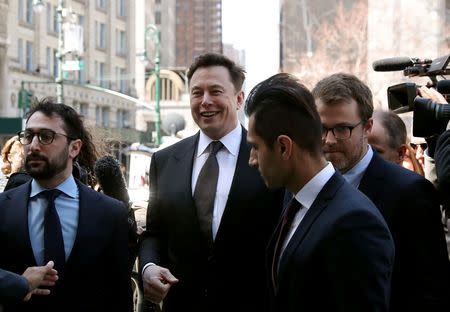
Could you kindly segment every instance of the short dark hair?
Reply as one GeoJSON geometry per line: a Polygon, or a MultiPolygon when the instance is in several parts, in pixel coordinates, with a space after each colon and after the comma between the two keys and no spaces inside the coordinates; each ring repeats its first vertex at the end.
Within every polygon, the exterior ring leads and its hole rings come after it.
{"type": "Polygon", "coordinates": [[[34,113],[39,112],[50,118],[55,115],[59,116],[63,121],[63,127],[68,137],[75,139],[80,139],[82,142],[82,146],[79,154],[75,159],[79,164],[91,174],[93,174],[95,163],[98,157],[98,153],[94,144],[90,133],[84,128],[82,117],[71,107],[64,104],[56,104],[47,98],[43,98],[42,100],[34,102],[29,112],[27,113],[26,118],[27,124],[29,119],[34,113]]]}
{"type": "Polygon", "coordinates": [[[313,96],[316,100],[320,99],[326,105],[330,105],[352,98],[355,100],[358,106],[359,114],[361,119],[367,121],[372,117],[373,111],[373,102],[372,93],[368,86],[354,75],[346,73],[337,73],[323,79],[318,82],[312,91],[313,96]]]}
{"type": "Polygon", "coordinates": [[[222,66],[228,69],[230,75],[231,81],[233,84],[236,92],[241,91],[243,83],[245,79],[245,70],[240,66],[227,57],[221,54],[213,53],[206,53],[197,57],[194,61],[190,66],[187,73],[188,83],[190,84],[191,79],[195,71],[199,68],[214,66],[222,66]]]}
{"type": "Polygon", "coordinates": [[[316,109],[313,96],[310,91],[293,76],[285,73],[281,73],[273,76],[260,83],[252,89],[245,103],[245,111],[248,116],[254,115],[255,125],[255,133],[262,138],[268,147],[273,148],[274,143],[279,135],[287,135],[301,148],[313,155],[322,154],[322,127],[319,114],[316,109]]]}
{"type": "Polygon", "coordinates": [[[403,144],[406,144],[407,134],[406,127],[402,119],[396,114],[390,111],[376,110],[373,115],[374,119],[379,121],[383,127],[386,131],[387,137],[387,143],[392,149],[396,149],[403,144]]]}

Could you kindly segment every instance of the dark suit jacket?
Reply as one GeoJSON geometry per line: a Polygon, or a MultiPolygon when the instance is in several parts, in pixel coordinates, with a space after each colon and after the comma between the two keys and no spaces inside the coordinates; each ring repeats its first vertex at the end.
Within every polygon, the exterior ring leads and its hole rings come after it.
{"type": "Polygon", "coordinates": [[[444,203],[448,210],[450,216],[450,129],[441,134],[438,139],[435,151],[435,158],[436,172],[438,180],[439,189],[444,203]]]}
{"type": "Polygon", "coordinates": [[[197,213],[193,198],[191,181],[193,161],[199,134],[186,139],[156,153],[152,157],[150,173],[150,200],[147,215],[147,229],[140,251],[140,274],[145,263],[152,262],[167,268],[179,279],[179,283],[172,286],[164,302],[164,307],[169,311],[264,311],[267,307],[267,293],[264,269],[264,251],[281,211],[283,192],[268,192],[258,171],[248,165],[250,147],[246,140],[246,132],[244,128],[235,171],[227,202],[211,253],[202,242],[197,213]]]}
{"type": "Polygon", "coordinates": [[[11,189],[21,185],[31,180],[32,178],[31,176],[24,172],[18,172],[11,174],[6,185],[4,189],[4,191],[7,191],[11,189]]]}
{"type": "MultiPolygon", "coordinates": [[[[49,296],[35,296],[27,303],[11,305],[5,305],[5,311],[129,311],[131,307],[131,295],[130,274],[127,263],[128,259],[127,246],[127,213],[122,203],[95,191],[77,181],[79,192],[79,214],[78,227],[74,244],[63,272],[58,272],[60,278],[52,290],[53,294],[49,296]]],[[[31,181],[8,191],[0,194],[0,245],[4,251],[0,255],[0,267],[19,274],[25,271],[27,267],[36,265],[29,237],[28,221],[28,203],[31,181]]]]}
{"type": "Polygon", "coordinates": [[[383,215],[391,231],[396,246],[396,255],[392,281],[391,311],[442,311],[448,308],[449,289],[449,264],[438,201],[437,193],[430,182],[418,174],[382,159],[375,150],[373,157],[360,183],[359,190],[368,196],[378,208],[383,215]]]}
{"type": "MultiPolygon", "coordinates": [[[[388,311],[391,275],[394,259],[394,245],[388,228],[381,214],[369,199],[346,182],[337,171],[321,190],[292,237],[280,259],[278,275],[278,290],[271,289],[272,300],[271,305],[272,311],[282,312],[297,311],[388,311]]],[[[275,245],[280,229],[280,223],[271,240],[267,252],[268,275],[270,276],[275,245]]]]}
{"type": "Polygon", "coordinates": [[[29,289],[29,285],[27,280],[23,277],[17,274],[7,271],[0,269],[0,306],[4,302],[12,300],[23,300],[27,294],[29,289]]]}

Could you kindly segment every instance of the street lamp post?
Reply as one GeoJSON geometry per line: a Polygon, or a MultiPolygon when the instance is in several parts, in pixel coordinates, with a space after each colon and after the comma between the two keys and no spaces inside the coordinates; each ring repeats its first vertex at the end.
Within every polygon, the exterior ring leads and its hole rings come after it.
{"type": "MultiPolygon", "coordinates": [[[[64,46],[63,25],[63,12],[64,0],[58,0],[58,6],[56,12],[57,12],[58,34],[58,44],[57,57],[58,61],[57,70],[57,77],[55,77],[55,82],[57,85],[57,103],[64,103],[63,84],[63,73],[62,69],[63,53],[64,46]]],[[[34,7],[38,13],[42,12],[44,5],[42,0],[34,0],[33,3],[34,7]]]]}
{"type": "Polygon", "coordinates": [[[58,34],[58,53],[57,51],[58,64],[57,68],[58,70],[58,74],[54,81],[57,83],[57,103],[64,103],[63,84],[63,73],[62,69],[63,53],[64,44],[63,29],[63,13],[62,15],[63,7],[63,0],[59,0],[57,10],[58,34]]]}
{"type": "Polygon", "coordinates": [[[143,55],[145,59],[148,59],[145,46],[146,47],[145,43],[148,38],[152,38],[155,43],[155,74],[156,78],[155,83],[155,105],[156,119],[155,126],[156,136],[155,145],[158,146],[161,144],[161,135],[160,126],[161,122],[160,111],[160,60],[159,51],[160,53],[159,46],[159,31],[157,27],[152,24],[148,24],[145,30],[144,39],[144,51],[143,55]],[[149,36],[152,35],[152,37],[149,36]]]}

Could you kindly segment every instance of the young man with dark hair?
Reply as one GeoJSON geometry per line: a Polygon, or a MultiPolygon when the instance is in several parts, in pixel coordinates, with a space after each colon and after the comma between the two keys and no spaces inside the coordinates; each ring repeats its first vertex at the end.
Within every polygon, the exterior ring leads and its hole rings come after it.
{"type": "Polygon", "coordinates": [[[272,311],[388,311],[392,267],[394,260],[394,245],[388,228],[381,214],[368,198],[350,186],[325,158],[322,151],[321,140],[322,132],[320,118],[315,108],[313,95],[293,77],[287,74],[278,74],[262,82],[253,89],[246,102],[246,113],[250,116],[248,138],[252,148],[249,160],[250,166],[258,168],[269,190],[284,187],[294,195],[271,239],[267,252],[268,279],[270,283],[271,305],[272,311]]]}
{"type": "Polygon", "coordinates": [[[0,195],[0,245],[7,250],[0,255],[0,267],[16,273],[23,272],[28,266],[42,265],[52,260],[59,275],[59,279],[51,290],[51,295],[43,297],[33,297],[28,303],[5,305],[3,311],[128,311],[132,309],[130,273],[128,269],[127,234],[127,212],[122,203],[95,191],[74,178],[72,174],[73,162],[80,152],[86,132],[79,115],[69,106],[44,101],[33,107],[28,116],[25,130],[19,133],[19,140],[24,145],[25,167],[32,180],[0,195]]]}
{"type": "Polygon", "coordinates": [[[372,116],[373,107],[370,89],[360,80],[351,74],[340,73],[329,76],[318,82],[313,91],[317,108],[322,124],[322,142],[325,156],[343,175],[346,180],[370,198],[384,216],[394,239],[396,251],[392,282],[392,289],[390,311],[436,311],[445,309],[449,293],[449,262],[445,243],[437,193],[432,184],[421,176],[385,160],[368,144],[368,138],[372,130],[373,121],[372,116]]]}
{"type": "Polygon", "coordinates": [[[189,70],[190,103],[192,115],[200,130],[197,134],[152,155],[150,174],[150,197],[147,215],[147,227],[141,247],[139,256],[145,296],[154,303],[162,301],[165,311],[264,311],[267,307],[264,267],[264,251],[281,209],[283,192],[268,192],[256,169],[248,167],[250,148],[246,140],[246,130],[239,124],[237,114],[243,102],[244,95],[241,89],[244,78],[244,71],[223,55],[208,53],[197,58],[189,70]]]}

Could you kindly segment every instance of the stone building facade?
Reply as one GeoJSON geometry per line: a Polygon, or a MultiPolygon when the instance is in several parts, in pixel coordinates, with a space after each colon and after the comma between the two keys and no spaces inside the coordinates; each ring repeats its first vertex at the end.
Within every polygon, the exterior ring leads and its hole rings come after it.
{"type": "MultiPolygon", "coordinates": [[[[65,0],[63,13],[65,22],[72,18],[73,23],[83,27],[83,52],[78,58],[84,62],[84,68],[78,71],[68,71],[63,74],[64,79],[63,87],[64,103],[73,107],[84,116],[88,125],[93,128],[93,134],[103,133],[113,141],[129,143],[140,140],[140,134],[135,130],[136,108],[139,80],[141,80],[141,93],[143,93],[145,77],[136,56],[137,29],[136,15],[143,14],[144,0],[131,1],[121,0],[65,0]]],[[[44,5],[40,13],[34,12],[33,0],[0,0],[1,23],[6,23],[0,26],[0,117],[15,118],[22,117],[25,110],[18,107],[19,92],[22,86],[37,98],[49,97],[56,100],[56,84],[52,83],[58,74],[58,38],[59,26],[57,20],[58,0],[42,0],[44,5]]],[[[66,53],[65,60],[78,60],[75,56],[66,53]]],[[[12,134],[5,131],[4,136],[12,134]]]]}

